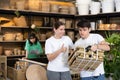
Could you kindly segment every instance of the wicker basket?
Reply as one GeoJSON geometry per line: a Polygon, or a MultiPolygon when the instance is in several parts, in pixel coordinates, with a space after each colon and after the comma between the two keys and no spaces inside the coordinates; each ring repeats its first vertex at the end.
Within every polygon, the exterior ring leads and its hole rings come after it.
{"type": "Polygon", "coordinates": [[[39,11],[40,9],[40,1],[38,0],[28,0],[29,11],[30,10],[35,10],[39,11]]]}
{"type": "Polygon", "coordinates": [[[25,27],[27,27],[27,23],[25,17],[24,16],[20,16],[18,19],[18,17],[14,17],[14,19],[13,20],[16,26],[25,27]]]}
{"type": "Polygon", "coordinates": [[[15,36],[14,33],[5,33],[4,36],[4,40],[7,41],[14,41],[15,40],[15,36]]]}
{"type": "Polygon", "coordinates": [[[26,76],[27,80],[47,80],[46,72],[45,68],[41,67],[43,66],[33,64],[29,66],[26,72],[26,76]]]}
{"type": "Polygon", "coordinates": [[[74,54],[69,61],[71,71],[72,71],[76,73],[78,73],[82,70],[90,71],[94,71],[103,61],[104,53],[103,51],[97,51],[99,50],[95,51],[97,52],[89,51],[87,53],[85,48],[77,47],[77,48],[74,54]]]}
{"type": "Polygon", "coordinates": [[[47,1],[41,1],[41,9],[42,7],[41,11],[44,12],[50,12],[50,3],[47,1]]]}

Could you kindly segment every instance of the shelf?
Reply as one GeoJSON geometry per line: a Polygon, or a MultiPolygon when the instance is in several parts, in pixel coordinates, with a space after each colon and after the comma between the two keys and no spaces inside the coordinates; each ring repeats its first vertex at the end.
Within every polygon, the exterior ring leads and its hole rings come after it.
{"type": "Polygon", "coordinates": [[[37,27],[37,29],[53,29],[53,27],[37,27]]]}
{"type": "Polygon", "coordinates": [[[17,42],[18,43],[27,41],[25,40],[21,41],[0,41],[0,43],[16,43],[17,42]]]}
{"type": "Polygon", "coordinates": [[[7,27],[0,27],[1,28],[11,28],[18,29],[16,28],[20,29],[18,28],[23,29],[21,28],[25,29],[28,29],[29,27],[27,25],[27,27],[15,26],[11,26],[7,27]]]}
{"type": "Polygon", "coordinates": [[[29,15],[36,16],[40,16],[53,17],[58,17],[61,18],[59,17],[64,18],[74,18],[74,15],[70,14],[64,14],[58,13],[54,13],[48,12],[50,13],[38,11],[28,10],[23,10],[9,9],[4,9],[0,8],[0,13],[5,14],[10,14],[15,15],[14,11],[15,13],[15,11],[19,11],[21,15],[27,15],[31,16],[29,15]]]}
{"type": "Polygon", "coordinates": [[[89,18],[87,19],[91,18],[95,18],[106,17],[120,17],[120,12],[114,12],[112,13],[104,13],[94,14],[82,15],[75,15],[76,20],[77,19],[82,18],[89,18]]]}
{"type": "Polygon", "coordinates": [[[120,17],[120,12],[115,12],[111,13],[101,13],[97,14],[100,16],[104,16],[107,17],[105,16],[109,17],[107,16],[112,17],[120,17]]]}
{"type": "Polygon", "coordinates": [[[91,14],[87,15],[75,15],[75,19],[86,18],[97,18],[98,16],[98,14],[93,15],[91,14]]]}
{"type": "MultiPolygon", "coordinates": [[[[37,29],[43,29],[41,30],[46,29],[53,29],[53,27],[37,27],[37,29]]],[[[66,28],[66,30],[74,30],[74,28],[66,28]]]]}
{"type": "Polygon", "coordinates": [[[120,12],[106,13],[92,14],[84,15],[80,15],[66,14],[59,13],[45,12],[38,11],[28,10],[22,10],[10,9],[6,9],[0,8],[0,13],[5,14],[14,14],[12,15],[16,14],[13,12],[18,11],[21,13],[19,14],[26,15],[41,16],[52,17],[56,17],[69,18],[78,18],[78,19],[82,17],[84,18],[85,17],[90,18],[91,17],[95,17],[93,18],[103,16],[104,17],[108,16],[113,17],[111,16],[116,17],[120,17],[120,12]]]}
{"type": "Polygon", "coordinates": [[[25,57],[25,55],[9,55],[11,56],[7,56],[7,58],[15,58],[13,57],[17,58],[18,56],[18,58],[23,57],[25,57]]]}
{"type": "Polygon", "coordinates": [[[120,32],[120,30],[92,30],[91,33],[110,33],[108,32],[112,33],[110,32],[116,32],[114,33],[120,32]]]}

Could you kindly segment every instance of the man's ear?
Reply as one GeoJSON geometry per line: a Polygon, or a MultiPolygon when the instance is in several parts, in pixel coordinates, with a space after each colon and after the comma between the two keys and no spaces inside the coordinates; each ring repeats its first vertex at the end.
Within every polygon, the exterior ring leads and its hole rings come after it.
{"type": "Polygon", "coordinates": [[[89,28],[89,32],[91,32],[91,30],[93,29],[89,28]]]}

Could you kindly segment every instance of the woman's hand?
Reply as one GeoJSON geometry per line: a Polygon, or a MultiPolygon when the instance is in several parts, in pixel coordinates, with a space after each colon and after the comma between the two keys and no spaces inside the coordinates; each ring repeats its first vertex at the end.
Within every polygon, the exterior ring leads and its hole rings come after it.
{"type": "Polygon", "coordinates": [[[61,52],[65,53],[67,51],[67,47],[64,47],[64,43],[61,48],[60,47],[61,52]]]}

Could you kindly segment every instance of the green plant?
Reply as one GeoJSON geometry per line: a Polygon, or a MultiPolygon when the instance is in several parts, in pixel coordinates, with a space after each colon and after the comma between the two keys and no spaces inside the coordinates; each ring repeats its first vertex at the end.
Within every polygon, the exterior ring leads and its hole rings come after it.
{"type": "Polygon", "coordinates": [[[19,19],[20,15],[19,11],[16,11],[14,12],[17,17],[18,17],[19,19]]]}
{"type": "Polygon", "coordinates": [[[114,79],[112,80],[120,80],[120,34],[119,33],[115,33],[111,34],[112,33],[106,33],[106,41],[110,43],[111,50],[109,52],[105,52],[105,56],[104,61],[106,76],[108,77],[110,76],[114,79]]]}

